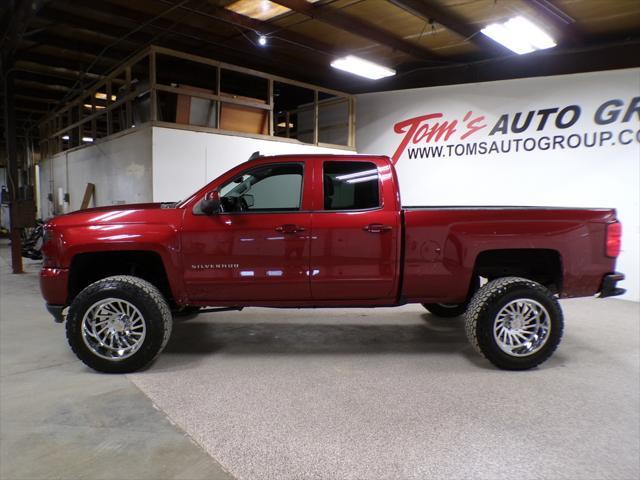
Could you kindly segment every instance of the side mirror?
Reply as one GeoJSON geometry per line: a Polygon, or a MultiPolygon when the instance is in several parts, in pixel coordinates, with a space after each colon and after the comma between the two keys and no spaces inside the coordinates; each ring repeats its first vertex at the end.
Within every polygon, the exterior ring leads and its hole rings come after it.
{"type": "Polygon", "coordinates": [[[219,212],[220,208],[220,199],[218,191],[213,191],[206,194],[205,198],[200,202],[200,208],[202,212],[208,215],[212,215],[219,212]]]}
{"type": "Polygon", "coordinates": [[[249,207],[249,208],[254,206],[254,196],[250,194],[244,194],[246,195],[242,195],[242,199],[244,199],[246,206],[249,207]]]}

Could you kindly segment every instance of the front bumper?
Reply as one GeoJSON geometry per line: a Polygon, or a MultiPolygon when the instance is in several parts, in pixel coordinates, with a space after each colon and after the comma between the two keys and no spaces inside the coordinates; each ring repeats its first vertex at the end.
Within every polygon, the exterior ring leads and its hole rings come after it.
{"type": "Polygon", "coordinates": [[[604,298],[608,297],[621,295],[625,293],[627,289],[621,288],[616,286],[617,282],[624,280],[625,275],[619,272],[615,272],[604,276],[599,294],[599,298],[604,298]]]}
{"type": "Polygon", "coordinates": [[[43,267],[40,272],[40,286],[41,292],[47,304],[54,305],[66,305],[67,302],[68,290],[69,270],[62,268],[43,267]]]}
{"type": "Polygon", "coordinates": [[[46,307],[48,312],[54,317],[54,321],[57,323],[63,323],[65,319],[65,317],[63,313],[63,311],[66,307],[63,305],[53,305],[47,304],[46,307]]]}

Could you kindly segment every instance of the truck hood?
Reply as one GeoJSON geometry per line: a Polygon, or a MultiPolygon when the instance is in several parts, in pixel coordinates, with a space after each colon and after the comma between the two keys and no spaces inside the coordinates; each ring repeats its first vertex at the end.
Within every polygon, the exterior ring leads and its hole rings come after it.
{"type": "Polygon", "coordinates": [[[143,223],[173,223],[171,221],[178,211],[172,203],[141,203],[139,204],[132,204],[113,206],[100,207],[82,210],[55,217],[47,223],[47,228],[65,227],[83,225],[99,225],[120,224],[143,223]]]}

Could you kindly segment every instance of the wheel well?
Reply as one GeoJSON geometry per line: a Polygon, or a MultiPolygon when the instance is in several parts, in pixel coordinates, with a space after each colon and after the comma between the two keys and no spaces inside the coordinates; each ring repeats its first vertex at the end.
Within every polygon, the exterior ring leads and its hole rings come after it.
{"type": "Polygon", "coordinates": [[[560,292],[562,287],[562,263],[560,254],[556,250],[546,249],[503,249],[482,252],[477,256],[475,267],[475,274],[489,280],[509,276],[515,276],[529,279],[537,282],[545,286],[555,293],[560,292]]]}
{"type": "Polygon", "coordinates": [[[113,251],[111,252],[96,252],[79,254],[74,257],[71,263],[70,269],[68,303],[70,304],[78,293],[92,283],[106,277],[117,275],[132,275],[143,279],[151,283],[158,288],[168,302],[173,303],[172,295],[165,269],[161,259],[157,253],[148,251],[113,251]]]}

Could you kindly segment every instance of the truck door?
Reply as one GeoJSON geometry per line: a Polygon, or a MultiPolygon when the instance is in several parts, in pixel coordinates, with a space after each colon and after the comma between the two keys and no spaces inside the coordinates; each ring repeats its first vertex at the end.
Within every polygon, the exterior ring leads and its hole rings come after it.
{"type": "Polygon", "coordinates": [[[400,227],[399,209],[394,192],[384,192],[381,177],[386,175],[391,186],[391,168],[388,164],[378,165],[370,161],[353,159],[346,161],[329,160],[316,164],[315,178],[321,178],[322,192],[318,187],[320,182],[316,180],[315,207],[312,220],[313,228],[310,265],[312,296],[314,300],[378,300],[385,302],[394,298],[397,292],[400,227]]]}
{"type": "Polygon", "coordinates": [[[307,183],[303,162],[281,161],[251,168],[218,189],[221,213],[206,215],[198,212],[197,204],[193,212],[186,212],[182,238],[185,284],[190,301],[207,302],[211,304],[250,303],[254,301],[297,301],[310,299],[309,265],[311,214],[303,210],[303,184],[307,183]]]}

